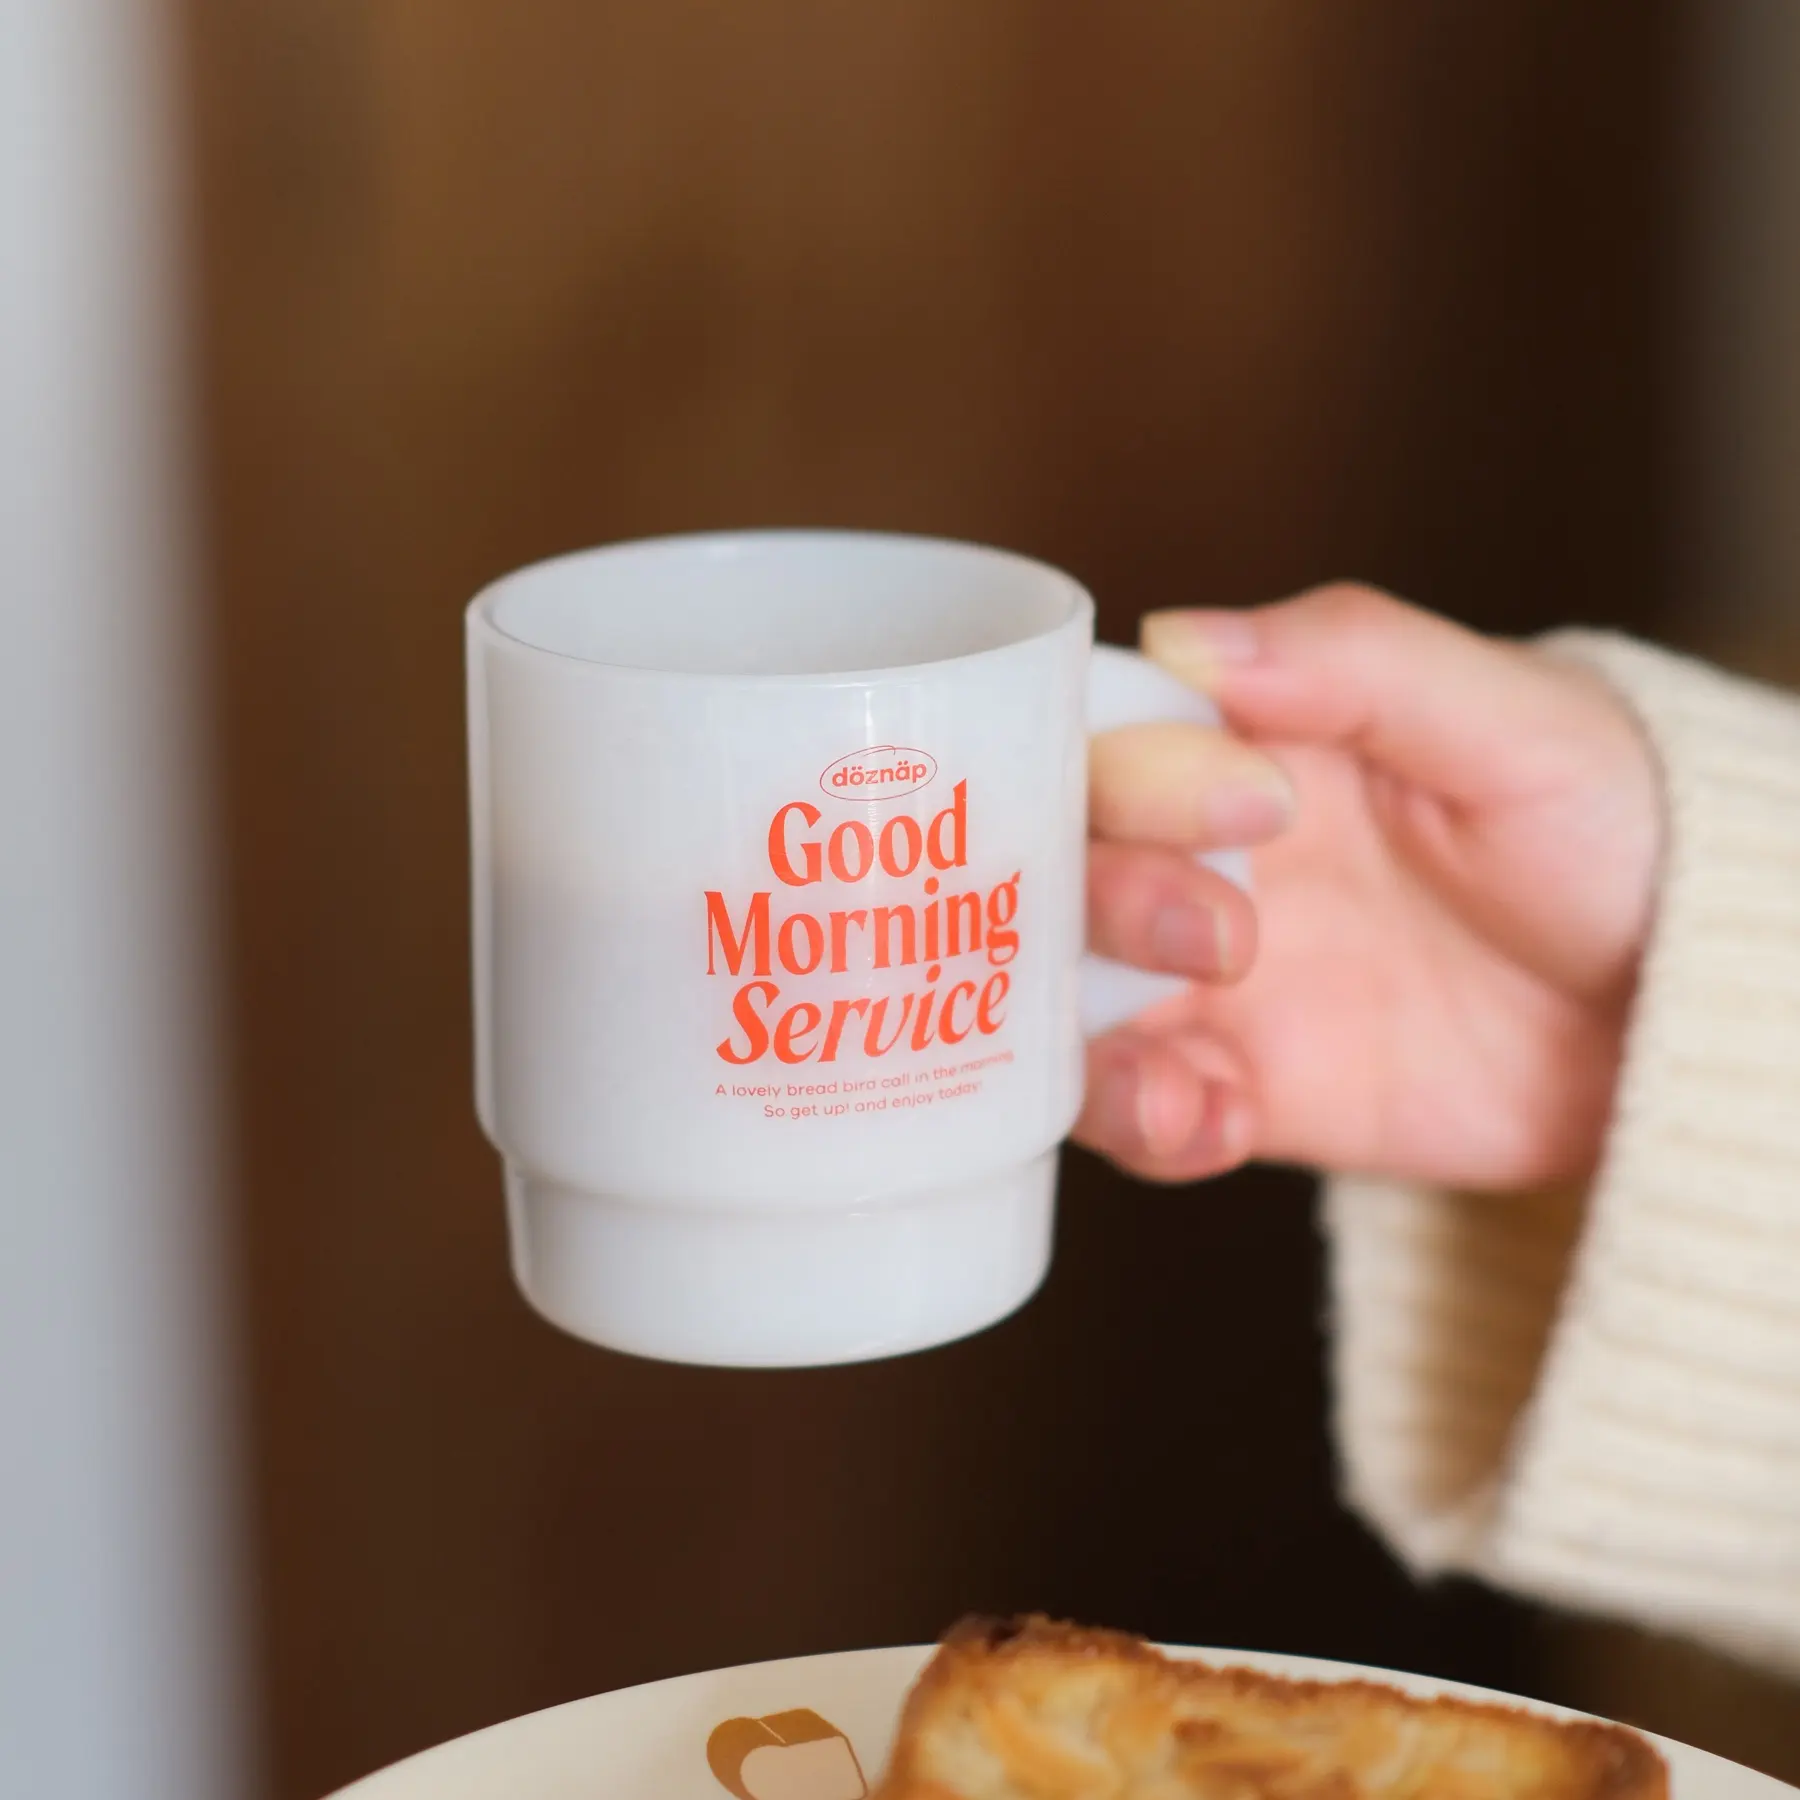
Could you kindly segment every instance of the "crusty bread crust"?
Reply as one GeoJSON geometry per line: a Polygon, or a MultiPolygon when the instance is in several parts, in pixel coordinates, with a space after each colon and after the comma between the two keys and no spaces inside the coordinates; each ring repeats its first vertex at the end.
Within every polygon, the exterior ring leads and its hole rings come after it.
{"type": "Polygon", "coordinates": [[[1524,1800],[1668,1800],[1663,1760],[1645,1740],[1625,1728],[1586,1720],[1560,1721],[1515,1708],[1446,1698],[1420,1699],[1376,1682],[1289,1681],[1249,1669],[1170,1659],[1137,1638],[1034,1618],[1009,1621],[966,1619],[947,1635],[906,1702],[891,1763],[872,1800],[1524,1800]]]}

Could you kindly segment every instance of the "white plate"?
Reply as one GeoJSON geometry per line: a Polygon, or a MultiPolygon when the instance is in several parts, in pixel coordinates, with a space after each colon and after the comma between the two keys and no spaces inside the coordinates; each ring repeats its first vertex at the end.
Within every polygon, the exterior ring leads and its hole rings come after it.
{"type": "MultiPolygon", "coordinates": [[[[785,1660],[697,1674],[605,1694],[513,1720],[430,1750],[343,1789],[336,1800],[728,1800],[861,1800],[885,1763],[901,1699],[930,1651],[919,1646],[785,1660]]],[[[1692,1747],[1655,1738],[1670,1764],[1674,1800],[1793,1800],[1800,1791],[1692,1747]]],[[[1171,1653],[1251,1666],[1279,1675],[1317,1679],[1372,1677],[1419,1694],[1449,1694],[1533,1706],[1473,1687],[1312,1659],[1231,1651],[1178,1650],[1171,1653]]]]}

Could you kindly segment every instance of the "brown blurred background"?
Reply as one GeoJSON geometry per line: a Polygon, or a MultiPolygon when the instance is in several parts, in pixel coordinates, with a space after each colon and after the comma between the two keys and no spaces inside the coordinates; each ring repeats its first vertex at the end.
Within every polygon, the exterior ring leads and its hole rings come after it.
{"type": "Polygon", "coordinates": [[[1799,1695],[1650,1639],[1561,1622],[1464,1586],[1417,1590],[1334,1504],[1322,1409],[1319,1258],[1305,1180],[1259,1170],[1191,1192],[1151,1193],[1072,1153],[1055,1275],[1025,1314],[969,1344],[887,1365],[780,1376],[657,1368],[566,1341],[528,1314],[507,1276],[497,1167],[471,1111],[460,608],[509,565],[589,542],[686,528],[777,523],[889,527],[991,540],[1066,564],[1096,591],[1112,639],[1152,605],[1251,602],[1338,574],[1364,577],[1495,631],[1612,623],[1778,670],[1779,629],[1700,607],[1678,488],[1692,459],[1675,343],[1687,328],[1684,47],[1698,1],[1239,0],[1230,4],[629,0],[186,0],[212,690],[227,847],[234,1221],[249,1379],[257,1639],[270,1800],[304,1800],[398,1755],[504,1716],[619,1684],[742,1659],[928,1637],[964,1609],[1048,1608],[1181,1640],[1313,1652],[1449,1674],[1608,1710],[1800,1778],[1799,1695]]]}

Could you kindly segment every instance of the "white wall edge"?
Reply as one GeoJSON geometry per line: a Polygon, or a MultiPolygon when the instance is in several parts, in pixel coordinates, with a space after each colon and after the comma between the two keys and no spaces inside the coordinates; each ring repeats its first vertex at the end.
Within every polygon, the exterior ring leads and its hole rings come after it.
{"type": "Polygon", "coordinates": [[[6,1791],[45,1800],[227,1800],[246,1791],[248,1685],[241,1676],[230,1382],[219,1274],[210,861],[202,773],[179,340],[179,255],[169,17],[146,0],[7,0],[0,17],[0,209],[0,714],[0,1760],[6,1791]]]}

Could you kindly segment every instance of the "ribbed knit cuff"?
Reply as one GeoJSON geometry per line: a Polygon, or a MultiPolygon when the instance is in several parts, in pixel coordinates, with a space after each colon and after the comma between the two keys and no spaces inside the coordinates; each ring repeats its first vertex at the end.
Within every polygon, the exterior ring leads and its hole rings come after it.
{"type": "Polygon", "coordinates": [[[1800,703],[1630,641],[1570,632],[1544,646],[1601,674],[1634,708],[1662,764],[1668,819],[1666,863],[1603,1164],[1588,1195],[1459,1196],[1362,1179],[1332,1182],[1323,1209],[1332,1262],[1334,1415],[1346,1497],[1416,1572],[1464,1571],[1541,1598],[1674,1630],[1743,1656],[1800,1668],[1800,703]]]}

